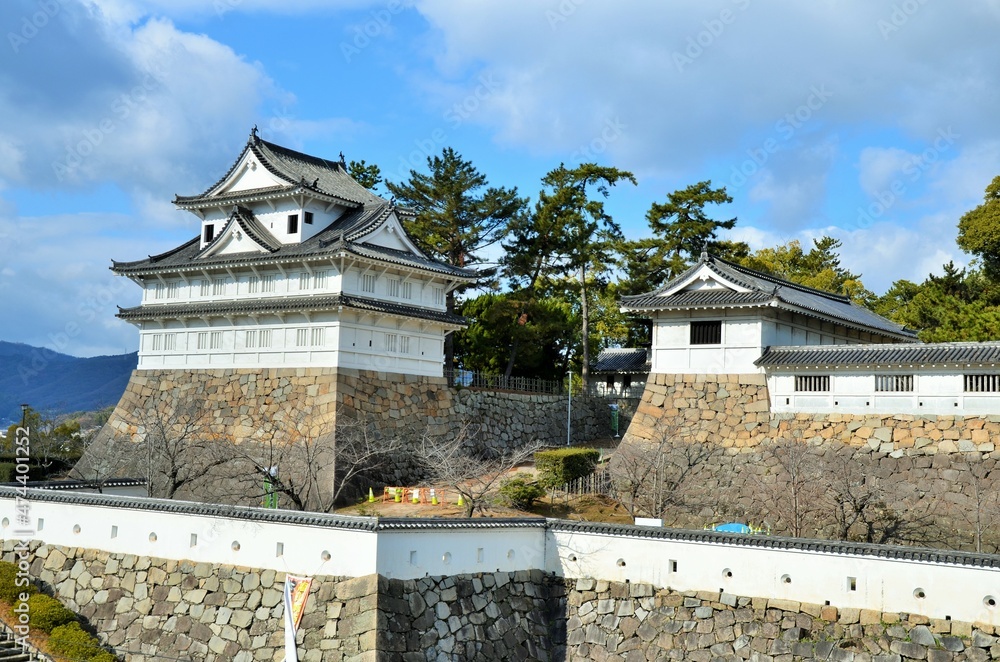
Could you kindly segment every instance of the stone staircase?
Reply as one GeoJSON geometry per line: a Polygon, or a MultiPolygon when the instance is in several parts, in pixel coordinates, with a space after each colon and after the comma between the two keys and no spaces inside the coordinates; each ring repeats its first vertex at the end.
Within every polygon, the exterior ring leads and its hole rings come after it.
{"type": "Polygon", "coordinates": [[[0,662],[29,662],[41,659],[50,659],[46,657],[41,658],[32,652],[22,652],[21,648],[15,641],[14,637],[10,632],[0,631],[0,662]]]}

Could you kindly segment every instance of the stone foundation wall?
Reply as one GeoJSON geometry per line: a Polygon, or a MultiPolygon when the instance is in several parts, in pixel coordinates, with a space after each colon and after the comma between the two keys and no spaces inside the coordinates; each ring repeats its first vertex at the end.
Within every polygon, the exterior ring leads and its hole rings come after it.
{"type": "MultiPolygon", "coordinates": [[[[81,615],[107,645],[131,662],[154,662],[160,655],[216,662],[281,661],[284,657],[284,640],[282,595],[285,576],[274,571],[171,560],[34,544],[30,575],[44,584],[64,604],[81,615]]],[[[366,651],[374,651],[378,625],[377,598],[379,580],[375,576],[352,579],[315,577],[297,636],[300,661],[359,660],[366,651]]],[[[14,561],[13,541],[3,542],[3,560],[14,561]]]]}
{"type": "MultiPolygon", "coordinates": [[[[1000,434],[1000,416],[945,416],[814,414],[770,414],[767,387],[763,375],[724,375],[720,376],[652,374],[623,443],[647,445],[666,439],[691,440],[713,444],[717,452],[702,465],[695,468],[686,485],[683,507],[672,508],[670,525],[696,527],[734,518],[774,524],[776,520],[762,512],[780,490],[774,489],[778,467],[768,448],[776,442],[795,441],[806,444],[816,466],[844,466],[838,455],[848,451],[869,483],[883,481],[886,502],[904,522],[889,538],[873,537],[870,542],[907,542],[935,546],[974,548],[972,515],[980,515],[983,523],[1000,516],[1000,495],[996,487],[999,454],[994,441],[1000,434]]],[[[805,528],[803,536],[834,536],[832,507],[820,496],[810,517],[827,523],[805,528]]],[[[1000,538],[988,526],[983,539],[983,551],[1000,549],[1000,538]]],[[[883,532],[896,524],[882,521],[883,532]]],[[[774,532],[788,532],[781,525],[774,532]]]]}
{"type": "MultiPolygon", "coordinates": [[[[131,662],[154,662],[160,655],[216,662],[280,661],[284,659],[283,572],[160,559],[34,543],[31,548],[30,575],[88,623],[106,645],[131,662]]],[[[315,577],[296,639],[302,662],[466,660],[555,660],[563,638],[562,583],[553,583],[539,570],[393,581],[377,575],[357,578],[315,577]]],[[[15,561],[13,540],[2,544],[2,560],[15,561]]]]}
{"type": "Polygon", "coordinates": [[[992,626],[945,620],[931,620],[915,614],[881,612],[814,605],[775,599],[739,597],[723,593],[677,592],[641,584],[623,584],[587,579],[567,582],[567,660],[632,661],[671,659],[707,662],[714,660],[752,660],[767,661],[830,660],[836,662],[901,662],[905,660],[926,660],[935,662],[1000,660],[1000,646],[992,626]]]}

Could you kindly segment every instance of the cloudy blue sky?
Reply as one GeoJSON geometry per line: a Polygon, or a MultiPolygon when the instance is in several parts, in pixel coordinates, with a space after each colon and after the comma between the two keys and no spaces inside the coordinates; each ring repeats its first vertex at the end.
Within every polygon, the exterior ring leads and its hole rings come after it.
{"type": "Polygon", "coordinates": [[[0,337],[83,356],[134,351],[136,330],[114,318],[115,305],[135,305],[139,288],[109,273],[110,259],[131,260],[175,246],[196,234],[196,218],[171,206],[173,195],[201,192],[229,167],[255,123],[266,138],[313,154],[374,162],[395,182],[450,145],[500,184],[534,197],[543,174],[560,163],[594,161],[634,171],[640,186],[614,190],[608,206],[631,238],[645,235],[644,211],[671,191],[705,179],[727,187],[735,203],[718,213],[740,218],[734,235],[756,248],[828,234],[843,241],[843,262],[880,294],[897,278],[920,280],[949,260],[968,262],[954,244],[958,216],[981,201],[985,185],[1000,172],[1000,45],[1000,0],[948,4],[937,0],[693,0],[617,2],[590,0],[344,0],[5,0],[0,6],[0,300],[5,322],[0,337]]]}

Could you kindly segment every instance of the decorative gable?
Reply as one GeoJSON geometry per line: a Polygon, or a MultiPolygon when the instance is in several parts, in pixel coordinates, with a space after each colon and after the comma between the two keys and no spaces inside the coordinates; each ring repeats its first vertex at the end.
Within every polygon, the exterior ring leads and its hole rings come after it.
{"type": "Polygon", "coordinates": [[[658,294],[662,297],[668,297],[682,292],[695,291],[730,291],[740,293],[746,293],[752,291],[748,287],[726,278],[715,270],[707,263],[703,263],[680,278],[658,294]]]}
{"type": "Polygon", "coordinates": [[[286,186],[288,183],[270,172],[259,161],[254,153],[250,150],[246,149],[240,161],[225,180],[221,182],[209,192],[208,196],[218,196],[243,191],[254,190],[278,186],[286,186]]]}
{"type": "Polygon", "coordinates": [[[426,257],[407,235],[398,218],[395,214],[391,214],[386,217],[385,221],[377,226],[370,232],[354,239],[355,242],[379,246],[394,250],[412,253],[421,257],[426,257]]]}
{"type": "Polygon", "coordinates": [[[244,208],[236,207],[222,229],[197,257],[202,259],[213,256],[242,253],[273,253],[281,246],[261,224],[251,212],[244,208]]]}

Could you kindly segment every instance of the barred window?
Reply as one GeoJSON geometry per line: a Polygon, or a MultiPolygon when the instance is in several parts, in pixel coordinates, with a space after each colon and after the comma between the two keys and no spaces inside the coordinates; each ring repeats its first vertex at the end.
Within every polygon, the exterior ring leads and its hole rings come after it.
{"type": "Polygon", "coordinates": [[[875,392],[912,392],[914,389],[914,379],[913,375],[875,375],[875,392]]]}
{"type": "Polygon", "coordinates": [[[295,343],[297,347],[306,347],[308,344],[309,333],[309,329],[301,328],[296,330],[296,339],[295,343]]]}
{"type": "Polygon", "coordinates": [[[261,291],[264,293],[273,293],[275,290],[275,277],[272,275],[265,275],[261,277],[261,291]]]}
{"type": "Polygon", "coordinates": [[[162,348],[162,334],[155,334],[151,336],[151,351],[160,351],[162,348]]]}
{"type": "Polygon", "coordinates": [[[300,291],[309,289],[310,285],[310,274],[306,272],[299,273],[299,283],[298,288],[300,291]]]}
{"type": "Polygon", "coordinates": [[[395,297],[399,298],[400,294],[401,281],[398,279],[389,279],[387,282],[388,296],[395,297]]]}
{"type": "Polygon", "coordinates": [[[250,276],[248,280],[248,293],[255,294],[259,292],[260,280],[258,276],[250,276]]]}
{"type": "Polygon", "coordinates": [[[213,296],[222,296],[226,295],[229,283],[229,279],[225,277],[214,279],[213,284],[213,296]]]}
{"type": "Polygon", "coordinates": [[[178,298],[178,282],[168,282],[166,288],[166,296],[171,299],[178,298]]]}
{"type": "Polygon", "coordinates": [[[690,345],[721,344],[721,337],[722,321],[697,321],[690,324],[690,345]]]}
{"type": "Polygon", "coordinates": [[[405,354],[409,354],[410,350],[410,337],[406,336],[402,336],[400,339],[400,353],[405,354]]]}
{"type": "Polygon", "coordinates": [[[1000,374],[966,374],[964,377],[964,391],[973,393],[994,392],[1000,392],[1000,374]]]}
{"type": "Polygon", "coordinates": [[[393,353],[397,352],[398,346],[398,334],[385,334],[385,351],[393,353]]]}
{"type": "Polygon", "coordinates": [[[257,347],[258,339],[258,330],[246,330],[245,333],[245,340],[244,344],[246,348],[253,348],[257,347]]]}
{"type": "Polygon", "coordinates": [[[327,287],[328,271],[316,271],[313,276],[313,289],[322,289],[327,287]]]}
{"type": "Polygon", "coordinates": [[[794,390],[797,392],[830,392],[830,375],[796,375],[795,378],[794,390]]]}
{"type": "Polygon", "coordinates": [[[164,351],[175,351],[177,347],[176,346],[177,333],[166,333],[164,336],[164,351]]]}
{"type": "Polygon", "coordinates": [[[209,334],[206,332],[197,332],[197,349],[201,350],[208,349],[209,339],[209,334]]]}
{"type": "Polygon", "coordinates": [[[268,329],[259,330],[258,341],[258,346],[262,348],[267,348],[271,346],[272,334],[272,330],[268,329]]]}
{"type": "Polygon", "coordinates": [[[323,346],[325,343],[325,328],[312,328],[310,336],[310,344],[313,346],[323,346]]]}
{"type": "Polygon", "coordinates": [[[164,285],[158,282],[154,286],[153,290],[154,294],[154,299],[158,300],[163,298],[164,292],[164,285]]]}
{"type": "Polygon", "coordinates": [[[361,281],[361,289],[363,292],[374,293],[375,291],[375,274],[363,274],[361,281]]]}
{"type": "Polygon", "coordinates": [[[412,289],[413,283],[408,281],[401,284],[401,298],[406,299],[412,299],[412,289]]]}
{"type": "Polygon", "coordinates": [[[210,281],[206,279],[200,281],[200,297],[206,297],[210,296],[210,281]]]}
{"type": "Polygon", "coordinates": [[[440,287],[434,287],[433,292],[433,303],[436,305],[440,305],[444,304],[445,300],[444,292],[444,288],[440,287]]]}
{"type": "Polygon", "coordinates": [[[222,331],[217,331],[215,332],[211,332],[210,337],[210,349],[222,349],[222,331]]]}

